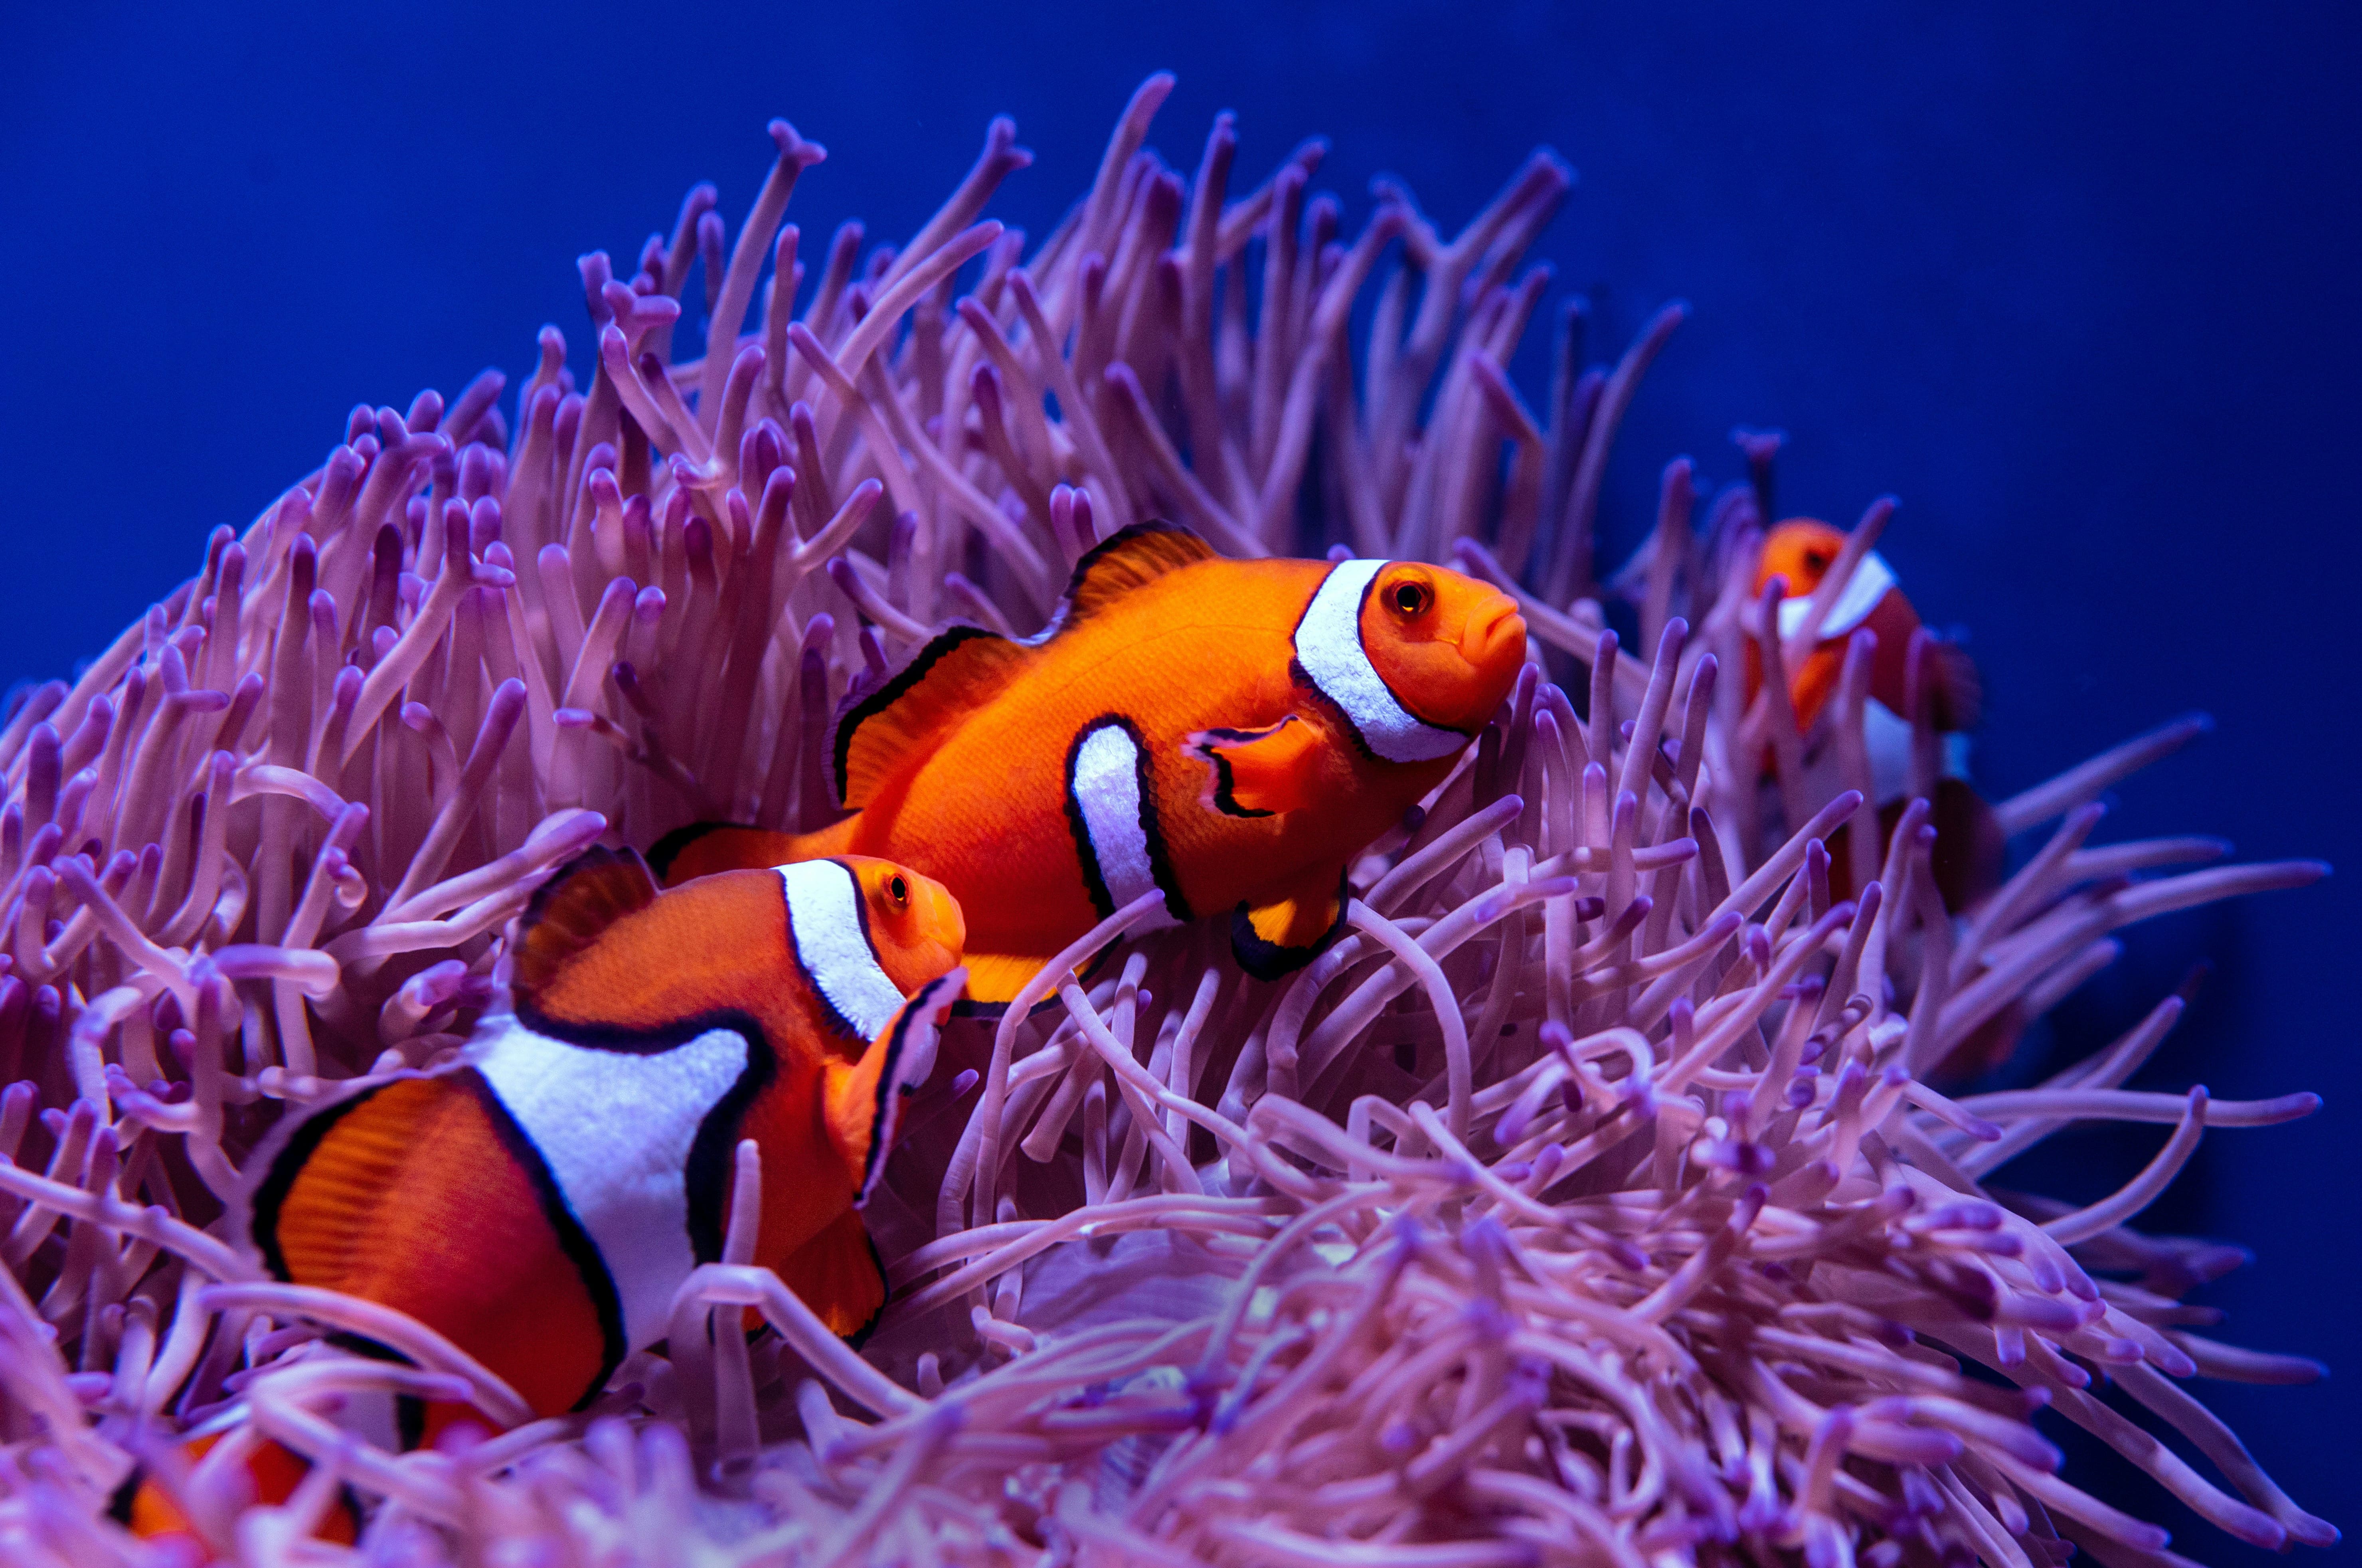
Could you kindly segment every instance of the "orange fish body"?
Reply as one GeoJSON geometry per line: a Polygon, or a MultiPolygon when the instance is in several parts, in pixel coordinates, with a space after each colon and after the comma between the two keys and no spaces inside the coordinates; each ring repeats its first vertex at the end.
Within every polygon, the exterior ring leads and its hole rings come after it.
{"type": "Polygon", "coordinates": [[[1451,571],[1417,563],[1225,560],[1187,530],[1153,523],[1121,531],[1084,557],[1051,629],[1025,644],[957,625],[932,640],[899,673],[841,710],[832,749],[839,797],[855,814],[813,835],[704,826],[673,835],[651,856],[671,881],[729,866],[849,851],[897,859],[940,879],[959,900],[969,922],[969,996],[981,1004],[1006,1002],[1058,952],[1140,895],[1161,893],[1164,922],[1227,914],[1241,962],[1266,978],[1307,963],[1341,924],[1346,864],[1447,776],[1461,750],[1499,706],[1525,657],[1524,625],[1509,598],[1451,571]]]}
{"type": "MultiPolygon", "coordinates": [[[[203,1534],[171,1495],[143,1470],[137,1471],[116,1494],[110,1509],[111,1515],[143,1541],[183,1541],[204,1561],[206,1548],[203,1534]]],[[[265,1440],[255,1446],[235,1474],[242,1476],[248,1506],[279,1507],[290,1502],[311,1470],[306,1461],[281,1444],[265,1440]]],[[[312,1535],[315,1540],[349,1547],[358,1541],[362,1521],[359,1498],[342,1487],[312,1535]]],[[[229,1422],[246,1419],[242,1406],[181,1443],[181,1459],[192,1466],[225,1439],[229,1422]]]]}
{"type": "MultiPolygon", "coordinates": [[[[888,863],[855,857],[728,874],[661,893],[637,856],[594,849],[564,867],[537,893],[521,923],[511,987],[513,1011],[487,1016],[455,1066],[377,1084],[292,1121],[259,1162],[239,1225],[273,1276],[396,1308],[445,1336],[509,1384],[538,1417],[579,1408],[599,1394],[624,1355],[663,1336],[672,1294],[694,1266],[720,1258],[741,1139],[755,1139],[761,1152],[760,1221],[753,1252],[839,1334],[858,1334],[884,1305],[885,1280],[859,1214],[889,1145],[900,1103],[932,1066],[934,1026],[960,988],[961,911],[938,883],[888,863]]],[[[126,1488],[116,1513],[138,1535],[192,1533],[178,1505],[150,1475],[126,1488]]],[[[245,1465],[259,1501],[284,1502],[307,1467],[278,1444],[264,1442],[245,1465]]],[[[408,1443],[429,1441],[468,1408],[403,1401],[408,1443]]],[[[350,1507],[329,1517],[327,1537],[351,1540],[350,1507]]],[[[193,1461],[210,1439],[183,1445],[193,1461]]]]}
{"type": "Polygon", "coordinates": [[[933,1021],[908,995],[935,1000],[960,953],[960,911],[940,887],[890,864],[854,859],[734,873],[660,894],[638,857],[592,851],[552,879],[528,911],[514,963],[514,1012],[488,1017],[455,1067],[382,1083],[305,1118],[266,1163],[248,1206],[247,1231],[273,1275],[401,1309],[476,1356],[543,1416],[579,1408],[597,1394],[624,1355],[663,1336],[670,1296],[692,1267],[719,1258],[738,1141],[752,1137],[762,1150],[761,1221],[753,1261],[775,1270],[840,1334],[860,1331],[884,1303],[884,1283],[857,1210],[882,1156],[899,1099],[933,1058],[933,1021]]]}
{"type": "MultiPolygon", "coordinates": [[[[1790,675],[1790,695],[1799,730],[1809,732],[1838,689],[1849,643],[1857,631],[1876,635],[1865,694],[1864,730],[1883,841],[1900,820],[1909,793],[1911,731],[1910,649],[1923,624],[1884,559],[1869,551],[1821,619],[1814,645],[1790,675]]],[[[1978,722],[1982,701],[1974,667],[1959,646],[1939,642],[1931,646],[1924,667],[1930,725],[1944,740],[1942,770],[1929,804],[1937,832],[1934,871],[1948,907],[1958,911],[1997,883],[2003,847],[1990,812],[1965,779],[1964,742],[1957,737],[1978,722]]],[[[1755,581],[1758,595],[1776,577],[1786,580],[1779,618],[1783,637],[1801,628],[1808,602],[1845,547],[1847,534],[1819,519],[1797,518],[1781,522],[1765,537],[1755,581]]],[[[1761,682],[1761,657],[1752,640],[1747,646],[1748,692],[1750,701],[1761,682]]],[[[1850,893],[1849,858],[1833,848],[1832,876],[1850,893]]]]}

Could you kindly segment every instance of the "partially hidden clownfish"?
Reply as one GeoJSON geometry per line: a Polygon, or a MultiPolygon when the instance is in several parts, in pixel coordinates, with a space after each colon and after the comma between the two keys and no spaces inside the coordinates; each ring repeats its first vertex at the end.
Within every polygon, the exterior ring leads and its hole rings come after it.
{"type": "Polygon", "coordinates": [[[1047,629],[1021,642],[964,624],[941,632],[889,678],[840,707],[830,745],[836,791],[852,816],[809,835],[703,823],[667,836],[650,856],[669,881],[737,866],[852,852],[891,857],[937,877],[961,901],[969,921],[969,999],[983,1007],[1007,1003],[1055,955],[1115,911],[1153,892],[1165,923],[1224,915],[1242,966],[1266,979],[1307,964],[1343,924],[1347,864],[1441,781],[1508,692],[1527,653],[1526,628],[1510,597],[1446,569],[1402,560],[1223,559],[1189,530],[1154,522],[1122,529],[1084,555],[1047,629]]]}
{"type": "MultiPolygon", "coordinates": [[[[592,849],[539,889],[520,923],[507,1010],[488,1015],[451,1065],[378,1082],[292,1121],[260,1154],[235,1228],[273,1276],[398,1309],[448,1339],[509,1384],[537,1417],[580,1408],[600,1394],[624,1356],[664,1337],[673,1294],[696,1265],[721,1258],[741,1139],[761,1150],[760,1220],[752,1261],[775,1271],[831,1330],[852,1338],[867,1328],[886,1301],[886,1278],[858,1211],[878,1180],[902,1102],[932,1068],[939,1024],[962,986],[963,915],[943,886],[901,866],[854,856],[723,874],[661,892],[637,855],[592,849]]],[[[171,1528],[177,1512],[149,1486],[132,1497],[127,1518],[148,1534],[171,1528]]],[[[462,1410],[404,1402],[405,1443],[429,1440],[462,1410]]],[[[255,1468],[258,1491],[286,1480],[255,1468]]]]}
{"type": "MultiPolygon", "coordinates": [[[[1838,690],[1850,639],[1865,630],[1876,637],[1864,701],[1864,738],[1883,839],[1899,821],[1911,790],[1911,646],[1923,625],[1885,559],[1865,551],[1819,624],[1813,646],[1789,676],[1790,695],[1799,730],[1808,733],[1838,690]]],[[[1948,907],[1957,911],[1994,885],[2003,847],[1989,811],[1965,780],[1966,731],[1976,726],[1981,708],[1981,686],[1973,663],[1958,644],[1934,640],[1923,653],[1928,717],[1941,742],[1940,772],[1930,804],[1937,834],[1933,871],[1948,907]]],[[[1847,533],[1816,518],[1782,521],[1765,536],[1754,584],[1759,596],[1775,577],[1785,580],[1777,624],[1783,639],[1794,636],[1804,625],[1810,602],[1846,546],[1847,533]]],[[[1750,701],[1760,683],[1761,657],[1751,640],[1747,646],[1748,691],[1750,701]]],[[[1836,856],[1831,877],[1850,884],[1846,856],[1836,856]]]]}

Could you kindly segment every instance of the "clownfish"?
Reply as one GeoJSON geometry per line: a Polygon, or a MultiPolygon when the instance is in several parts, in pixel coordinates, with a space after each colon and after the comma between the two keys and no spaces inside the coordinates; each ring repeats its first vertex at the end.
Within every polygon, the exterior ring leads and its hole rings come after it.
{"type": "MultiPolygon", "coordinates": [[[[135,1469],[114,1495],[109,1514],[137,1537],[152,1543],[176,1538],[187,1540],[203,1552],[203,1542],[176,1501],[155,1483],[145,1466],[135,1469]]],[[[253,1447],[236,1474],[243,1480],[246,1505],[279,1507],[290,1502],[311,1470],[307,1461],[279,1443],[265,1440],[253,1447]]],[[[221,1409],[185,1434],[178,1444],[181,1463],[193,1467],[250,1416],[243,1401],[221,1409]]],[[[342,1487],[313,1532],[314,1539],[335,1545],[356,1545],[363,1524],[361,1503],[349,1487],[342,1487]]],[[[387,1431],[371,1435],[392,1441],[391,1401],[385,1401],[383,1411],[387,1431]]],[[[354,1413],[348,1408],[342,1419],[349,1425],[354,1413]]]]}
{"type": "Polygon", "coordinates": [[[575,1409],[596,1395],[625,1355],[663,1337],[671,1295],[695,1265],[720,1258],[738,1141],[753,1137],[764,1154],[757,1263],[774,1270],[839,1334],[857,1335],[883,1308],[886,1283],[858,1211],[878,1176],[901,1101],[933,1066],[934,1024],[964,944],[961,909],[938,883],[886,861],[847,857],[720,876],[661,893],[638,856],[593,849],[545,885],[527,911],[514,959],[512,1010],[487,1018],[453,1067],[379,1084],[303,1119],[259,1165],[243,1229],[273,1276],[394,1306],[443,1333],[502,1377],[540,1415],[575,1409]]]}
{"type": "MultiPolygon", "coordinates": [[[[537,1417],[581,1408],[601,1393],[625,1355],[665,1337],[671,1297],[696,1265],[721,1258],[741,1139],[761,1150],[760,1220],[753,1253],[839,1335],[858,1337],[884,1307],[887,1279],[858,1211],[878,1181],[902,1103],[933,1067],[937,1028],[961,987],[962,911],[942,885],[897,864],[852,856],[728,873],[661,892],[637,855],[591,849],[539,889],[519,924],[507,1010],[488,1015],[451,1065],[380,1081],[289,1122],[259,1154],[234,1227],[273,1277],[396,1308],[437,1331],[508,1383],[537,1417]]],[[[401,1401],[404,1445],[428,1441],[463,1409],[401,1401]]],[[[125,1517],[149,1534],[173,1528],[179,1512],[149,1485],[125,1517]]],[[[255,1466],[259,1492],[287,1480],[255,1466]]]]}
{"type": "Polygon", "coordinates": [[[1269,979],[1307,964],[1343,925],[1347,864],[1442,780],[1507,695],[1527,654],[1526,628],[1511,597],[1451,570],[1414,561],[1223,559],[1193,532],[1153,522],[1119,531],[1083,556],[1050,625],[1022,642],[955,624],[872,689],[850,694],[836,716],[829,750],[838,800],[855,814],[802,836],[728,824],[695,824],[658,842],[649,857],[669,882],[731,867],[851,852],[891,857],[938,878],[960,900],[969,920],[968,997],[980,1010],[1007,1003],[1055,955],[1135,898],[1158,894],[1164,924],[1227,913],[1234,952],[1248,973],[1269,979]]]}
{"type": "MultiPolygon", "coordinates": [[[[1849,644],[1855,632],[1868,630],[1877,637],[1864,701],[1864,735],[1882,838],[1893,832],[1910,793],[1912,732],[1909,687],[1910,648],[1923,624],[1883,558],[1866,551],[1820,623],[1815,643],[1789,677],[1790,694],[1799,731],[1809,732],[1838,686],[1849,644]]],[[[1938,834],[1935,854],[1935,877],[1948,907],[1957,911],[1995,883],[2003,847],[1988,809],[1966,782],[1966,731],[1976,726],[1981,708],[1981,688],[1973,663],[1957,643],[1932,642],[1926,657],[1929,719],[1941,742],[1941,773],[1930,803],[1938,834]]],[[[1847,533],[1817,519],[1795,518],[1775,525],[1764,540],[1753,587],[1759,596],[1774,578],[1785,579],[1785,595],[1778,607],[1778,630],[1784,640],[1802,630],[1811,599],[1845,547],[1847,533]]],[[[1761,657],[1751,640],[1747,646],[1747,690],[1750,701],[1761,683],[1761,657]]],[[[1834,850],[1832,875],[1850,891],[1848,858],[1834,850]]]]}

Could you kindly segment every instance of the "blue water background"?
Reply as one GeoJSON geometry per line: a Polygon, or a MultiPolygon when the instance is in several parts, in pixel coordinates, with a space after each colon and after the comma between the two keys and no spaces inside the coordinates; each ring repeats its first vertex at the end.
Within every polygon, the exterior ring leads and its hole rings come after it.
{"type": "MultiPolygon", "coordinates": [[[[1038,159],[993,209],[1042,235],[1088,181],[1115,112],[1150,70],[1180,72],[1152,145],[1191,169],[1214,111],[1239,111],[1242,181],[1257,179],[1305,135],[1334,139],[1320,178],[1358,225],[1373,173],[1402,176],[1440,222],[1455,227],[1542,141],[1582,176],[1537,253],[1597,302],[1594,353],[1612,353],[1668,297],[1696,307],[1638,400],[1608,478],[1609,558],[1645,525],[1660,465],[1686,451],[1716,480],[1734,476],[1733,425],[1783,427],[1783,505],[1849,523],[1882,491],[1904,502],[1883,547],[1927,620],[1970,633],[1991,698],[1976,767],[1998,797],[2186,708],[2215,714],[2212,738],[2125,788],[2102,837],[2219,832],[2248,856],[2342,859],[2345,878],[2135,930],[2125,959],[2072,999],[2036,1052],[2113,1035],[2206,955],[2217,975],[2143,1082],[2236,1098],[2317,1088],[2328,1110],[2297,1128],[2215,1132],[2149,1222],[2245,1242],[2257,1262],[2198,1296],[2230,1311],[2227,1338],[2341,1363],[2341,1379],[2305,1388],[2203,1387],[2297,1499],[2345,1525],[2356,1432],[2356,569],[2362,15],[2350,6],[1286,5],[1202,0],[1119,21],[1113,6],[572,5],[545,19],[423,0],[402,7],[10,6],[0,65],[0,467],[9,558],[0,616],[0,679],[63,674],[194,567],[207,529],[244,523],[330,447],[356,400],[396,404],[497,362],[521,380],[546,319],[588,347],[573,257],[603,246],[624,268],[694,180],[712,179],[734,226],[771,158],[762,122],[783,114],[833,154],[794,199],[810,256],[839,218],[863,215],[873,238],[908,236],[966,169],[991,114],[1010,112],[1038,159]]],[[[2109,1190],[2156,1149],[2162,1129],[2066,1137],[2022,1178],[2082,1198],[2109,1190]]],[[[2173,1523],[2179,1548],[2213,1562],[2254,1560],[2120,1467],[2102,1467],[2110,1496],[2173,1523]]],[[[1514,369],[1540,402],[1539,334],[1514,369]]]]}

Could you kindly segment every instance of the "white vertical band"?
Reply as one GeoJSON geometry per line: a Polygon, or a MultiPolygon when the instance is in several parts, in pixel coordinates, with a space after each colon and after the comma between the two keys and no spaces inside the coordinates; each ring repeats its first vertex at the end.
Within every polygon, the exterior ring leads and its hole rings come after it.
{"type": "Polygon", "coordinates": [[[1399,763],[1428,761],[1453,755],[1467,744],[1469,735],[1427,723],[1406,710],[1370,661],[1361,635],[1361,608],[1370,584],[1388,562],[1357,558],[1334,566],[1315,593],[1296,630],[1294,643],[1297,660],[1319,690],[1341,709],[1373,753],[1388,761],[1399,763]]]}
{"type": "MultiPolygon", "coordinates": [[[[1820,641],[1841,636],[1858,626],[1897,583],[1893,571],[1875,551],[1865,554],[1822,622],[1816,637],[1820,641]]],[[[1810,593],[1802,596],[1783,598],[1778,610],[1779,634],[1783,640],[1798,635],[1810,604],[1810,593]]]]}
{"type": "Polygon", "coordinates": [[[835,860],[815,860],[777,867],[786,890],[790,940],[807,977],[835,1013],[864,1041],[874,1041],[889,1028],[904,998],[877,963],[863,915],[859,885],[851,868],[835,860]]]}
{"type": "Polygon", "coordinates": [[[603,1259],[618,1294],[627,1346],[637,1350],[665,1334],[672,1295],[696,1264],[689,1227],[684,1166],[701,1123],[747,1068],[746,1038],[734,1029],[712,1029],[664,1051],[646,1054],[574,1044],[542,1034],[506,1016],[489,1021],[473,1064],[540,1154],[568,1207],[603,1259]]]}
{"type": "MultiPolygon", "coordinates": [[[[1112,908],[1120,910],[1144,894],[1163,891],[1155,878],[1140,779],[1140,752],[1136,743],[1122,723],[1109,721],[1087,732],[1075,749],[1068,788],[1088,840],[1088,849],[1112,908]]],[[[1164,923],[1173,923],[1168,902],[1164,923]]]]}

